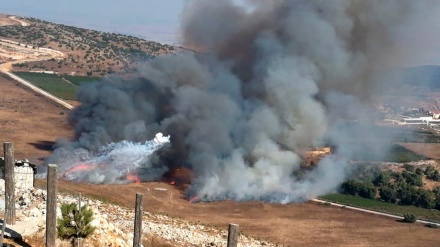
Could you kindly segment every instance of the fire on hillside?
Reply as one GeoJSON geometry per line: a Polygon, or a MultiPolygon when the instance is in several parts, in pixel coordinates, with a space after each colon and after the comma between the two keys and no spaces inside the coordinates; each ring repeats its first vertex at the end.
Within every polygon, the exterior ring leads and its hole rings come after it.
{"type": "Polygon", "coordinates": [[[78,93],[79,106],[70,112],[68,118],[76,133],[73,141],[60,141],[49,160],[61,165],[64,171],[71,169],[71,164],[107,164],[101,168],[83,171],[77,180],[94,183],[119,183],[127,180],[127,175],[135,171],[140,181],[156,181],[170,177],[169,183],[180,184],[172,175],[179,168],[188,167],[193,173],[190,186],[186,190],[187,197],[205,201],[231,199],[238,200],[259,200],[282,203],[302,201],[333,191],[347,178],[350,172],[348,160],[372,146],[381,154],[387,150],[384,143],[368,141],[354,142],[349,140],[372,140],[383,134],[373,128],[365,128],[358,132],[343,119],[361,119],[359,125],[376,119],[367,106],[383,93],[384,85],[388,78],[383,75],[383,71],[398,66],[405,66],[421,54],[438,50],[437,27],[429,21],[437,17],[440,5],[409,0],[393,1],[325,1],[312,0],[248,1],[244,6],[232,1],[215,1],[197,0],[190,3],[183,16],[182,34],[184,45],[203,48],[206,53],[184,52],[170,56],[160,56],[139,66],[138,74],[129,81],[114,76],[82,86],[78,93]],[[302,168],[303,159],[297,150],[303,147],[319,147],[328,143],[338,147],[333,152],[315,150],[310,156],[311,161],[317,157],[316,164],[299,178],[293,175],[302,168]],[[173,138],[168,148],[158,151],[163,145],[137,143],[149,138],[156,132],[169,133],[173,138]]]}

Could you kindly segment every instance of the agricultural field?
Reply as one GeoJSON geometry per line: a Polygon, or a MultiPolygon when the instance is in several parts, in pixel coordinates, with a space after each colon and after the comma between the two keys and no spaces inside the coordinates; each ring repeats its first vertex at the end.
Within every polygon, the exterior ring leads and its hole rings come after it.
{"type": "Polygon", "coordinates": [[[77,86],[67,82],[62,79],[59,75],[53,74],[38,73],[24,72],[16,72],[15,74],[20,77],[32,83],[42,89],[62,99],[69,100],[75,100],[76,94],[77,86]]]}
{"type": "Polygon", "coordinates": [[[405,213],[411,213],[415,215],[420,219],[423,219],[428,221],[439,222],[440,224],[440,211],[438,210],[426,209],[418,207],[397,205],[398,204],[384,202],[376,200],[364,198],[356,196],[335,193],[319,197],[320,199],[349,206],[352,206],[366,209],[396,215],[401,216],[405,213]]]}
{"type": "Polygon", "coordinates": [[[97,81],[101,78],[100,77],[84,76],[78,76],[66,75],[62,75],[62,79],[63,78],[76,85],[79,86],[82,84],[88,83],[92,82],[97,81]]]}
{"type": "Polygon", "coordinates": [[[62,99],[67,100],[75,100],[78,87],[82,84],[97,81],[100,77],[76,76],[66,76],[62,75],[41,73],[25,72],[15,72],[15,74],[24,79],[30,82],[44,90],[62,99]]]}

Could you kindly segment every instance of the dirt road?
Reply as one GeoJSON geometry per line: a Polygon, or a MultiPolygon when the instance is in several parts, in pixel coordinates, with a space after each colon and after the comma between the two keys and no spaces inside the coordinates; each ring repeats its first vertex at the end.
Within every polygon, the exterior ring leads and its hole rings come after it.
{"type": "MultiPolygon", "coordinates": [[[[403,217],[385,213],[364,209],[356,207],[348,206],[341,204],[330,202],[324,200],[316,199],[312,199],[311,201],[319,203],[330,204],[330,206],[333,206],[341,208],[349,209],[366,213],[383,216],[395,219],[401,220],[404,218],[403,217]]],[[[427,224],[431,224],[435,225],[440,226],[440,224],[423,220],[417,220],[418,223],[427,224]]]]}
{"type": "Polygon", "coordinates": [[[61,99],[35,86],[30,82],[10,72],[13,64],[28,62],[47,60],[52,58],[59,59],[65,56],[62,52],[47,48],[34,49],[30,46],[25,45],[21,44],[17,44],[17,42],[9,40],[1,39],[0,44],[4,49],[0,49],[0,57],[7,57],[14,60],[14,61],[4,63],[0,64],[0,72],[6,75],[15,80],[24,86],[37,93],[49,99],[65,108],[65,109],[70,110],[74,108],[73,106],[67,103],[61,99]]]}

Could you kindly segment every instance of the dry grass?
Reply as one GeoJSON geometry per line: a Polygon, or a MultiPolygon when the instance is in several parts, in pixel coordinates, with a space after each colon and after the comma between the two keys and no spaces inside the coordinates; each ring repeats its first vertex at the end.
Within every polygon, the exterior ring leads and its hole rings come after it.
{"type": "Polygon", "coordinates": [[[128,207],[133,208],[136,193],[144,193],[144,210],[155,213],[163,212],[172,217],[179,217],[194,223],[215,226],[227,230],[227,223],[236,223],[240,225],[241,232],[248,236],[252,236],[268,241],[285,245],[308,246],[436,246],[440,240],[438,229],[430,229],[418,224],[403,224],[392,219],[344,209],[309,203],[280,205],[260,202],[247,202],[241,203],[230,201],[190,204],[183,196],[182,192],[170,185],[162,183],[148,183],[121,185],[97,185],[70,183],[61,180],[59,184],[63,188],[74,189],[83,193],[97,195],[114,200],[128,207]],[[165,191],[154,190],[159,187],[167,190],[165,191]]]}
{"type": "Polygon", "coordinates": [[[403,146],[409,150],[427,157],[434,159],[440,159],[440,144],[438,143],[400,143],[398,144],[403,146]]]}
{"type": "Polygon", "coordinates": [[[145,234],[142,237],[142,245],[145,247],[177,247],[178,245],[173,244],[166,240],[153,235],[149,235],[145,234]]]}
{"type": "MultiPolygon", "coordinates": [[[[228,223],[237,223],[244,234],[284,245],[297,246],[437,246],[440,241],[439,230],[425,227],[419,224],[403,224],[391,219],[343,209],[309,203],[284,205],[259,202],[238,203],[231,201],[191,204],[184,197],[182,191],[173,186],[163,183],[148,183],[121,185],[97,185],[70,183],[63,181],[59,181],[59,188],[71,191],[76,191],[117,202],[133,209],[136,193],[143,193],[145,198],[144,209],[150,212],[163,212],[173,217],[180,217],[190,222],[216,226],[226,230],[228,223]],[[165,188],[165,191],[154,190],[158,187],[165,188]]],[[[16,86],[12,82],[0,77],[0,140],[14,142],[16,158],[38,158],[49,155],[51,151],[49,144],[61,136],[70,136],[71,132],[66,123],[66,115],[59,115],[61,109],[53,105],[46,100],[16,86]]],[[[39,246],[35,240],[35,244],[30,246],[39,246]]]]}

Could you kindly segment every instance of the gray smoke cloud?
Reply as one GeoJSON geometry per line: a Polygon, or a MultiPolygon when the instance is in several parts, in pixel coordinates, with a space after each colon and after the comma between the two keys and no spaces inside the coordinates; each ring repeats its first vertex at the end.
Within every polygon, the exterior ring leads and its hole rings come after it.
{"type": "MultiPolygon", "coordinates": [[[[82,87],[77,98],[82,104],[69,114],[69,120],[75,130],[75,141],[62,143],[48,160],[55,163],[63,158],[63,153],[79,150],[94,152],[111,142],[130,141],[144,141],[150,139],[159,131],[171,135],[171,148],[154,153],[148,160],[143,179],[158,179],[168,167],[187,166],[194,171],[194,179],[187,193],[189,197],[198,196],[202,200],[234,199],[239,200],[262,200],[276,202],[291,202],[304,200],[327,193],[337,188],[346,177],[350,169],[344,157],[350,158],[352,147],[342,140],[346,135],[340,121],[368,114],[368,109],[364,105],[372,100],[386,82],[374,75],[385,69],[423,62],[427,54],[438,47],[440,24],[437,17],[440,1],[391,0],[385,1],[337,0],[259,0],[247,1],[245,6],[236,4],[231,0],[214,1],[195,0],[185,8],[181,29],[187,46],[203,51],[196,54],[188,52],[156,58],[140,66],[138,78],[128,81],[113,77],[82,87]],[[343,154],[326,157],[315,168],[300,178],[293,175],[300,167],[302,161],[296,150],[305,147],[315,147],[329,143],[337,145],[343,154]]],[[[375,133],[363,133],[371,138],[375,133]]]]}

